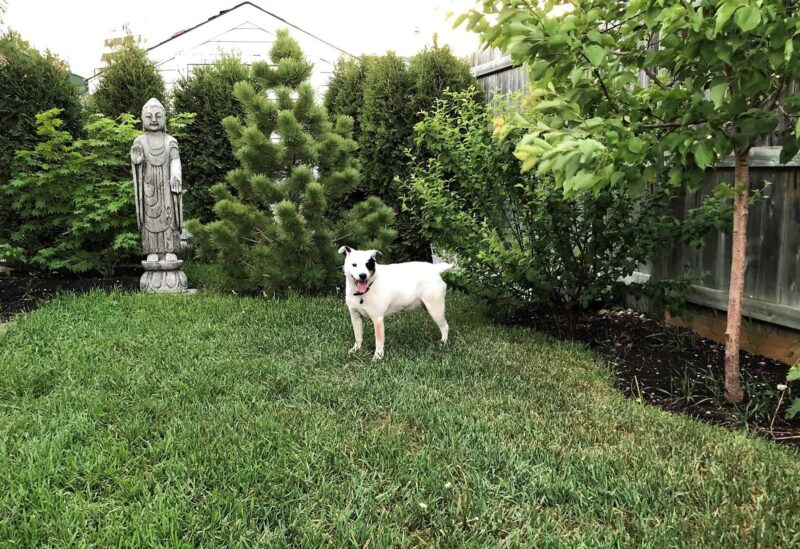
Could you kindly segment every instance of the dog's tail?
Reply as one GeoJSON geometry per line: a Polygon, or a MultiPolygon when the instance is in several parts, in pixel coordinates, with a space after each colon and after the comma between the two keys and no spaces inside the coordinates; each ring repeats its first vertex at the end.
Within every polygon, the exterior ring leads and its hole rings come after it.
{"type": "Polygon", "coordinates": [[[443,262],[441,263],[435,263],[434,266],[438,273],[441,274],[455,267],[454,266],[454,265],[450,263],[443,262]]]}

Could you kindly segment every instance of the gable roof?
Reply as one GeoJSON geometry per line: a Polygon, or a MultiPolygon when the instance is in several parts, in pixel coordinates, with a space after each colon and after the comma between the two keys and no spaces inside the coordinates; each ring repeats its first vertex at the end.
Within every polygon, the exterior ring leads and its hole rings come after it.
{"type": "Polygon", "coordinates": [[[351,57],[358,57],[305,30],[289,22],[277,15],[264,9],[257,5],[249,1],[244,1],[226,10],[224,10],[204,21],[194,26],[177,32],[165,40],[149,48],[148,51],[151,51],[163,45],[212,21],[241,7],[248,5],[270,16],[320,42],[339,51],[340,52],[351,57]]]}

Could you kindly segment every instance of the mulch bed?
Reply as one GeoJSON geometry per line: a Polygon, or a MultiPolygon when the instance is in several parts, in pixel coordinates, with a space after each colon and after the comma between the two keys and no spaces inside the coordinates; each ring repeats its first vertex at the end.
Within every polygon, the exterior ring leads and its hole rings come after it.
{"type": "Polygon", "coordinates": [[[90,277],[66,277],[47,278],[32,276],[14,276],[0,274],[0,322],[8,321],[13,315],[35,309],[41,303],[62,292],[86,293],[95,289],[109,290],[114,288],[131,291],[138,290],[140,275],[131,273],[110,278],[90,277]]]}
{"type": "MultiPolygon", "coordinates": [[[[675,327],[649,318],[630,309],[612,308],[582,313],[577,318],[574,339],[583,342],[605,359],[615,375],[617,385],[624,394],[670,411],[689,415],[699,420],[733,429],[747,429],[774,441],[800,449],[800,416],[788,421],[784,419],[785,408],[791,403],[792,395],[800,395],[800,382],[791,383],[779,407],[780,394],[778,384],[786,384],[787,364],[771,359],[741,351],[740,366],[746,401],[733,407],[724,401],[724,345],[698,336],[689,330],[675,327]]],[[[568,321],[563,315],[527,315],[508,320],[525,324],[559,338],[567,338],[565,331],[568,321]]]]}

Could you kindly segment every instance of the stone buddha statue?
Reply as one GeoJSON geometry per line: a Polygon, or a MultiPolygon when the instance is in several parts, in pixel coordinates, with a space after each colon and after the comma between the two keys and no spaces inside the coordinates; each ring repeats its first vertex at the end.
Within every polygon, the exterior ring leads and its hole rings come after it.
{"type": "Polygon", "coordinates": [[[177,140],[166,133],[166,112],[164,106],[153,97],[142,108],[142,120],[145,133],[134,140],[131,153],[137,221],[146,260],[142,262],[145,269],[140,285],[143,290],[175,292],[185,291],[187,287],[186,275],[179,270],[183,262],[178,260],[177,254],[181,249],[182,207],[182,186],[181,167],[177,140]]]}

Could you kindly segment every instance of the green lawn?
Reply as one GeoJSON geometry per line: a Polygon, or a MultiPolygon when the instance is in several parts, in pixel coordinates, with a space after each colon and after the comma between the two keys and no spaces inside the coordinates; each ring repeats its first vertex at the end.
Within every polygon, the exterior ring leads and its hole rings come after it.
{"type": "Polygon", "coordinates": [[[745,434],[725,431],[628,400],[615,391],[608,371],[580,346],[554,341],[529,330],[494,326],[480,317],[475,303],[456,294],[449,296],[450,346],[440,348],[436,328],[421,311],[387,320],[387,359],[371,363],[372,341],[355,357],[346,356],[353,336],[344,303],[333,299],[268,301],[215,295],[169,296],[97,293],[78,298],[64,297],[20,318],[0,338],[0,546],[185,546],[489,546],[790,546],[800,543],[800,461],[797,454],[745,434]]]}

